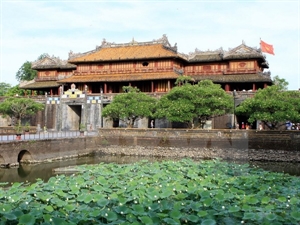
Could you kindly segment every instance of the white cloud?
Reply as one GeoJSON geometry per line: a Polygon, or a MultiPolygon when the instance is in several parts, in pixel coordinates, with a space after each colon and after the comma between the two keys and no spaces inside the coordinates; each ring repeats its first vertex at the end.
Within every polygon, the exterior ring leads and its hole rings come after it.
{"type": "Polygon", "coordinates": [[[249,47],[259,47],[259,38],[275,46],[275,56],[267,55],[271,71],[273,76],[278,75],[290,83],[289,89],[298,89],[300,85],[300,53],[299,32],[300,28],[299,5],[299,0],[289,1],[161,1],[43,1],[10,1],[2,0],[1,5],[1,80],[11,83],[16,85],[15,73],[26,60],[33,61],[42,53],[58,56],[63,59],[67,59],[69,51],[82,52],[91,50],[100,45],[103,38],[110,42],[122,43],[131,41],[133,37],[136,41],[147,41],[159,38],[166,33],[172,46],[176,43],[180,52],[188,53],[197,48],[201,50],[216,49],[221,47],[225,50],[236,47],[244,41],[249,47]]]}

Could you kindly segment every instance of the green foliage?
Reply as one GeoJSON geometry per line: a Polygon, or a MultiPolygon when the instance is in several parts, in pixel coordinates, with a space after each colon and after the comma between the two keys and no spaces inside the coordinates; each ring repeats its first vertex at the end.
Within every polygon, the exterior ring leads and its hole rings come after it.
{"type": "Polygon", "coordinates": [[[135,121],[144,117],[152,117],[155,108],[156,100],[153,98],[139,91],[139,89],[131,87],[123,87],[125,93],[120,94],[114,97],[112,103],[106,106],[103,110],[103,116],[112,119],[118,119],[125,122],[128,127],[133,127],[135,121]]]}
{"type": "Polygon", "coordinates": [[[50,57],[48,53],[44,53],[40,55],[37,59],[37,60],[41,60],[47,57],[50,57]]]}
{"type": "Polygon", "coordinates": [[[226,113],[233,108],[233,101],[232,97],[225,92],[220,86],[208,80],[200,81],[197,85],[193,85],[186,83],[182,86],[173,88],[170,92],[162,97],[158,103],[157,110],[154,117],[161,118],[165,118],[173,122],[182,122],[186,123],[192,128],[196,120],[203,127],[207,119],[214,116],[221,115],[226,113]]]}
{"type": "Polygon", "coordinates": [[[21,119],[35,114],[38,110],[43,110],[44,106],[44,104],[38,103],[33,100],[29,98],[15,97],[9,97],[11,98],[6,98],[0,105],[0,113],[1,113],[5,116],[15,117],[16,118],[18,122],[16,123],[21,126],[21,119]]]}
{"type": "MultiPolygon", "coordinates": [[[[28,61],[26,61],[19,69],[16,74],[16,79],[19,81],[26,81],[33,80],[37,75],[37,71],[33,69],[32,68],[32,63],[28,61]]],[[[42,53],[37,59],[37,60],[41,60],[45,58],[50,56],[46,53],[42,53]]]]}
{"type": "Polygon", "coordinates": [[[179,86],[183,84],[188,84],[186,83],[194,82],[195,80],[189,76],[179,76],[176,80],[175,85],[179,86]]]}
{"type": "Polygon", "coordinates": [[[32,66],[31,62],[27,61],[19,68],[19,69],[17,73],[16,74],[16,79],[19,81],[23,81],[27,80],[28,81],[34,79],[37,75],[37,71],[32,69],[31,66],[32,66]]]}
{"type": "Polygon", "coordinates": [[[5,96],[12,96],[10,97],[17,96],[24,96],[25,94],[30,95],[30,90],[25,91],[24,89],[20,89],[19,86],[20,85],[15,85],[17,86],[14,86],[9,89],[8,90],[5,94],[5,96]]]}
{"type": "Polygon", "coordinates": [[[273,80],[273,84],[277,86],[278,86],[279,90],[286,90],[284,91],[288,90],[288,86],[289,84],[284,78],[280,78],[278,75],[274,77],[273,80]]]}
{"type": "Polygon", "coordinates": [[[14,183],[10,188],[0,188],[0,224],[7,224],[132,224],[229,224],[298,224],[300,220],[300,196],[298,188],[300,184],[299,178],[280,173],[273,173],[243,165],[231,164],[216,160],[196,162],[189,160],[181,160],[179,161],[167,161],[150,163],[146,161],[128,165],[109,164],[89,165],[79,166],[77,175],[68,176],[62,175],[50,178],[47,184],[40,180],[31,184],[14,183]]]}
{"type": "Polygon", "coordinates": [[[247,99],[239,105],[236,109],[236,115],[244,115],[249,117],[248,122],[252,123],[257,120],[261,120],[265,125],[271,129],[279,129],[280,125],[281,124],[288,120],[291,121],[300,121],[300,91],[282,91],[282,87],[279,85],[274,85],[266,88],[258,90],[254,97],[247,99]]]}
{"type": "Polygon", "coordinates": [[[11,85],[7,83],[3,82],[1,82],[0,85],[0,96],[4,96],[8,91],[11,87],[11,85]]]}
{"type": "Polygon", "coordinates": [[[21,125],[22,124],[17,124],[14,128],[14,129],[17,134],[21,134],[23,129],[21,125]]]}
{"type": "Polygon", "coordinates": [[[28,122],[26,122],[24,126],[24,130],[25,132],[29,132],[30,130],[30,123],[28,122]]]}

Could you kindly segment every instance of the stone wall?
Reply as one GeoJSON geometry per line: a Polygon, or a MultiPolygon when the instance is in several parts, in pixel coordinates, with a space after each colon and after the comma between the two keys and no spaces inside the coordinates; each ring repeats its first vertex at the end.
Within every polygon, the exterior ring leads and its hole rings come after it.
{"type": "Polygon", "coordinates": [[[154,156],[166,156],[204,158],[244,159],[251,160],[280,161],[300,162],[300,131],[266,131],[244,130],[203,130],[169,129],[105,129],[100,131],[100,144],[105,147],[100,149],[101,152],[107,154],[137,155],[154,156]]]}
{"type": "Polygon", "coordinates": [[[99,136],[94,136],[40,140],[28,141],[0,142],[0,164],[9,166],[12,165],[17,165],[19,161],[33,163],[51,160],[55,160],[97,153],[103,154],[122,155],[170,157],[217,158],[240,160],[280,161],[293,162],[300,162],[300,131],[266,131],[244,130],[197,130],[175,129],[124,129],[117,128],[113,129],[99,129],[99,136]]]}

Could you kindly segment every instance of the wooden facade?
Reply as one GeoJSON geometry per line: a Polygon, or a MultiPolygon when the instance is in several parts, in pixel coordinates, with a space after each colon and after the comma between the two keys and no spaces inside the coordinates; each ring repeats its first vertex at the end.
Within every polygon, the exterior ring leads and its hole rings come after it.
{"type": "Polygon", "coordinates": [[[263,70],[269,68],[266,59],[260,49],[248,47],[243,43],[235,48],[231,49],[227,51],[220,49],[213,51],[200,51],[197,49],[192,53],[186,54],[178,53],[177,46],[171,46],[166,36],[164,34],[162,38],[148,42],[139,42],[133,41],[123,44],[110,43],[105,40],[94,50],[84,53],[69,53],[69,59],[64,61],[54,57],[47,57],[33,63],[32,68],[38,70],[38,75],[36,79],[30,83],[21,86],[21,88],[45,92],[52,95],[59,95],[61,90],[65,91],[70,89],[73,82],[79,90],[86,91],[90,94],[99,93],[102,89],[104,93],[121,93],[123,86],[135,86],[144,92],[153,93],[165,93],[172,89],[177,78],[184,75],[190,76],[197,82],[205,79],[209,79],[216,83],[220,84],[224,90],[229,91],[237,90],[238,91],[254,91],[272,84],[270,73],[263,70]]]}

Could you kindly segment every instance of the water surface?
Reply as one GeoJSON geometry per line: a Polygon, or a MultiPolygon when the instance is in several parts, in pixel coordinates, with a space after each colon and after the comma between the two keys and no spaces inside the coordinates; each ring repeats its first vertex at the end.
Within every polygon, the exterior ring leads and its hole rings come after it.
{"type": "MultiPolygon", "coordinates": [[[[38,178],[47,181],[51,177],[57,175],[53,170],[57,168],[62,168],[72,166],[87,164],[97,164],[101,162],[108,163],[116,163],[121,164],[132,163],[137,162],[143,160],[154,161],[169,160],[167,159],[175,160],[179,160],[179,158],[152,157],[132,156],[123,156],[101,155],[94,155],[96,156],[83,157],[79,158],[60,161],[51,162],[36,164],[24,164],[19,166],[19,168],[9,168],[11,169],[0,168],[0,182],[6,182],[10,183],[15,182],[35,182],[38,178]]],[[[265,170],[276,172],[281,172],[286,173],[297,176],[300,176],[300,163],[273,162],[258,162],[236,161],[231,161],[229,162],[243,164],[248,163],[252,166],[260,167],[265,170]]]]}

